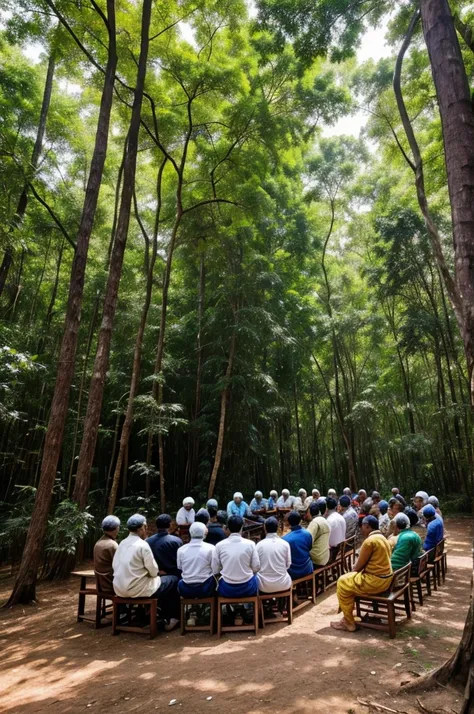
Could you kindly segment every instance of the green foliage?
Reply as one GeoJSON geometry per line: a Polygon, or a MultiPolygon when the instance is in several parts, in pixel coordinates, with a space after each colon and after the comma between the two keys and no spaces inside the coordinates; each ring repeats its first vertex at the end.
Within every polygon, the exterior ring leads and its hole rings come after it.
{"type": "Polygon", "coordinates": [[[87,510],[82,511],[78,508],[77,504],[67,499],[58,503],[53,516],[48,522],[48,529],[45,549],[47,553],[57,553],[72,555],[76,552],[77,543],[85,537],[93,524],[94,518],[87,510]]]}

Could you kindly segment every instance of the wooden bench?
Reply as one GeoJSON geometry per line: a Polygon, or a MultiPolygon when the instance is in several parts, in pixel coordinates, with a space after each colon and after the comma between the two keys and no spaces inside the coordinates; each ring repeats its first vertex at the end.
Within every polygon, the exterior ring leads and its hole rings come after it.
{"type": "Polygon", "coordinates": [[[70,575],[80,578],[79,592],[77,614],[77,622],[90,622],[97,629],[111,624],[111,620],[106,619],[107,615],[112,614],[112,595],[108,595],[99,591],[96,584],[96,574],[92,569],[85,571],[73,571],[70,575]],[[86,597],[95,597],[95,616],[85,615],[86,597]],[[87,579],[94,579],[94,586],[92,587],[87,585],[87,579]]]}
{"type": "Polygon", "coordinates": [[[319,594],[320,593],[325,591],[330,587],[336,585],[338,578],[345,572],[344,567],[344,554],[346,541],[339,544],[336,557],[329,561],[326,565],[321,567],[314,571],[315,586],[319,594]]]}
{"type": "Polygon", "coordinates": [[[410,575],[410,589],[412,610],[415,611],[416,609],[414,597],[415,589],[416,588],[418,599],[420,606],[423,606],[423,585],[425,586],[427,595],[431,596],[431,574],[428,565],[429,552],[421,554],[417,560],[416,571],[416,575],[410,575]]]}
{"type": "Polygon", "coordinates": [[[433,586],[436,591],[441,585],[441,578],[445,582],[447,560],[445,554],[445,539],[442,539],[434,548],[428,551],[429,557],[428,569],[433,573],[433,586]]]}
{"type": "Polygon", "coordinates": [[[301,590],[305,589],[304,600],[296,605],[292,605],[292,612],[294,613],[312,604],[316,604],[316,589],[314,573],[292,581],[292,592],[299,598],[301,594],[301,590]]]}
{"type": "Polygon", "coordinates": [[[207,598],[186,598],[182,597],[180,598],[181,608],[181,635],[184,635],[186,632],[201,631],[209,632],[212,636],[214,633],[215,613],[216,607],[216,600],[215,595],[207,598]],[[202,605],[210,605],[210,620],[208,625],[186,625],[186,608],[189,606],[193,607],[202,605]]]}
{"type": "Polygon", "coordinates": [[[286,622],[291,625],[293,620],[293,602],[292,589],[271,594],[263,593],[259,593],[258,599],[259,599],[260,614],[263,625],[284,622],[286,622]],[[282,600],[286,599],[287,603],[286,604],[287,615],[285,617],[280,610],[280,614],[274,617],[265,617],[264,603],[273,599],[282,600]]]}
{"type": "Polygon", "coordinates": [[[344,541],[344,546],[342,554],[342,572],[345,573],[351,572],[354,564],[355,556],[356,538],[356,534],[350,538],[344,541]]]}
{"type": "MultiPolygon", "coordinates": [[[[259,619],[259,609],[258,596],[234,598],[218,597],[217,600],[217,637],[220,638],[222,633],[223,632],[254,631],[255,635],[258,635],[259,619]],[[241,625],[222,625],[222,607],[225,605],[248,604],[247,603],[253,604],[253,624],[246,624],[245,622],[241,625]]],[[[262,622],[262,626],[264,627],[266,623],[262,622]]]]}
{"type": "Polygon", "coordinates": [[[134,598],[126,598],[115,596],[113,600],[113,612],[112,635],[117,635],[121,632],[133,632],[143,634],[148,634],[150,639],[154,639],[158,631],[157,617],[158,599],[153,597],[147,598],[140,597],[134,598]],[[149,624],[144,626],[132,625],[133,609],[138,606],[149,607],[149,624]],[[120,606],[128,606],[127,613],[128,624],[126,625],[120,622],[120,606]]]}
{"type": "Polygon", "coordinates": [[[385,592],[375,595],[356,596],[355,601],[357,616],[362,619],[358,624],[362,627],[384,631],[388,631],[390,638],[396,638],[396,614],[403,611],[407,618],[411,618],[410,577],[411,563],[395,571],[390,586],[385,592]],[[385,625],[381,620],[388,620],[385,625]]]}

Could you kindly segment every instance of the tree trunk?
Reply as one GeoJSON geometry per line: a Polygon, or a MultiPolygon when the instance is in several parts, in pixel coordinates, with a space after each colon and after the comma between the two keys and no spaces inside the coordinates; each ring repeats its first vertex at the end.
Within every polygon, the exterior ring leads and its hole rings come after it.
{"type": "MultiPolygon", "coordinates": [[[[43,96],[37,133],[30,164],[27,173],[29,175],[35,172],[38,166],[40,156],[43,144],[52,91],[53,79],[55,70],[56,60],[54,51],[51,51],[49,58],[43,96]]],[[[19,199],[15,215],[11,225],[10,234],[18,227],[22,221],[26,211],[28,200],[28,185],[26,182],[19,199]]],[[[3,292],[10,268],[13,262],[13,249],[7,246],[0,269],[0,298],[3,292]]]]}
{"type": "Polygon", "coordinates": [[[456,283],[458,292],[462,297],[462,335],[468,367],[469,382],[471,386],[471,401],[473,401],[474,335],[474,114],[469,84],[453,19],[447,0],[421,0],[420,6],[425,40],[429,55],[438,102],[443,133],[444,147],[453,229],[456,283]]]}
{"type": "Polygon", "coordinates": [[[112,250],[101,325],[99,332],[95,362],[91,381],[83,434],[73,495],[73,499],[82,510],[86,505],[90,479],[90,474],[95,452],[106,377],[108,367],[113,325],[116,309],[125,248],[127,239],[135,180],[141,112],[147,65],[149,42],[149,31],[151,12],[151,0],[144,0],[142,13],[141,44],[133,106],[128,134],[126,155],[124,164],[121,202],[115,238],[112,250]]]}
{"type": "Polygon", "coordinates": [[[62,340],[56,379],[44,449],[40,478],[34,508],[21,563],[15,584],[7,605],[32,602],[36,597],[37,570],[39,566],[58,461],[62,445],[68,407],[70,387],[74,375],[75,359],[82,304],[85,272],[89,243],[93,225],[106,155],[115,76],[117,63],[114,0],[107,0],[109,48],[94,149],[75,253],[72,265],[64,332],[62,340]]]}
{"type": "Polygon", "coordinates": [[[235,356],[236,342],[236,331],[235,326],[232,334],[228,362],[225,375],[225,383],[224,388],[221,393],[220,417],[215,459],[210,479],[208,491],[208,499],[213,497],[219,469],[222,457],[224,441],[226,411],[230,388],[229,382],[232,376],[233,366],[235,356]]]}

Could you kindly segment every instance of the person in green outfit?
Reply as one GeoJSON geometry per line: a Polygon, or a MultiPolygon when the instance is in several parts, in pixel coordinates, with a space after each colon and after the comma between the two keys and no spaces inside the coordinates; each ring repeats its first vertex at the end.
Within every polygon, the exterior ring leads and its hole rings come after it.
{"type": "Polygon", "coordinates": [[[399,534],[397,543],[391,557],[391,563],[394,571],[406,565],[411,562],[414,566],[418,558],[422,553],[422,541],[419,535],[411,529],[411,525],[410,520],[407,515],[403,513],[399,513],[395,517],[393,522],[395,535],[399,534]]]}

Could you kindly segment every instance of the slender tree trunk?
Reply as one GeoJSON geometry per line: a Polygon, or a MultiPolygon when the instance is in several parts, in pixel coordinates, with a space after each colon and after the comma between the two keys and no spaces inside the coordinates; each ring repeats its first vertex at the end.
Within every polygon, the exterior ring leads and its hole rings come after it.
{"type": "MultiPolygon", "coordinates": [[[[35,143],[32,154],[28,175],[35,172],[38,166],[39,160],[41,154],[49,109],[51,97],[56,61],[54,50],[52,50],[49,57],[39,122],[35,143]]],[[[28,202],[28,188],[26,183],[19,198],[15,215],[12,224],[10,232],[13,232],[21,223],[25,214],[28,202]]],[[[10,268],[13,262],[13,249],[7,246],[0,269],[0,298],[3,292],[10,268]]]]}
{"type": "Polygon", "coordinates": [[[299,418],[297,393],[296,382],[297,381],[293,380],[293,391],[295,414],[295,420],[297,439],[298,456],[299,474],[300,480],[304,479],[303,478],[303,460],[302,453],[301,432],[299,418]]]}
{"type": "Polygon", "coordinates": [[[12,593],[7,604],[28,603],[36,598],[37,571],[40,563],[57,466],[62,444],[67,415],[70,388],[74,373],[76,350],[82,303],[85,272],[89,243],[95,215],[107,149],[109,127],[117,62],[114,0],[107,0],[107,6],[109,41],[108,58],[105,75],[94,150],[72,268],[64,331],[58,364],[56,381],[45,442],[40,478],[33,512],[20,567],[12,593]]]}
{"type": "Polygon", "coordinates": [[[119,286],[129,226],[133,193],[134,189],[142,103],[148,56],[151,9],[151,0],[144,0],[142,13],[141,44],[133,106],[127,141],[127,148],[124,166],[121,202],[115,238],[112,250],[101,325],[99,332],[95,363],[89,391],[88,405],[84,422],[84,428],[73,495],[73,499],[82,510],[86,506],[91,472],[95,451],[110,351],[113,326],[117,303],[119,286]]]}
{"type": "Polygon", "coordinates": [[[236,330],[235,326],[232,334],[228,362],[225,375],[224,388],[221,393],[221,397],[220,416],[216,451],[214,463],[209,483],[208,492],[208,498],[212,498],[214,494],[217,478],[223,452],[226,414],[230,388],[230,380],[232,376],[236,345],[236,330]]]}

